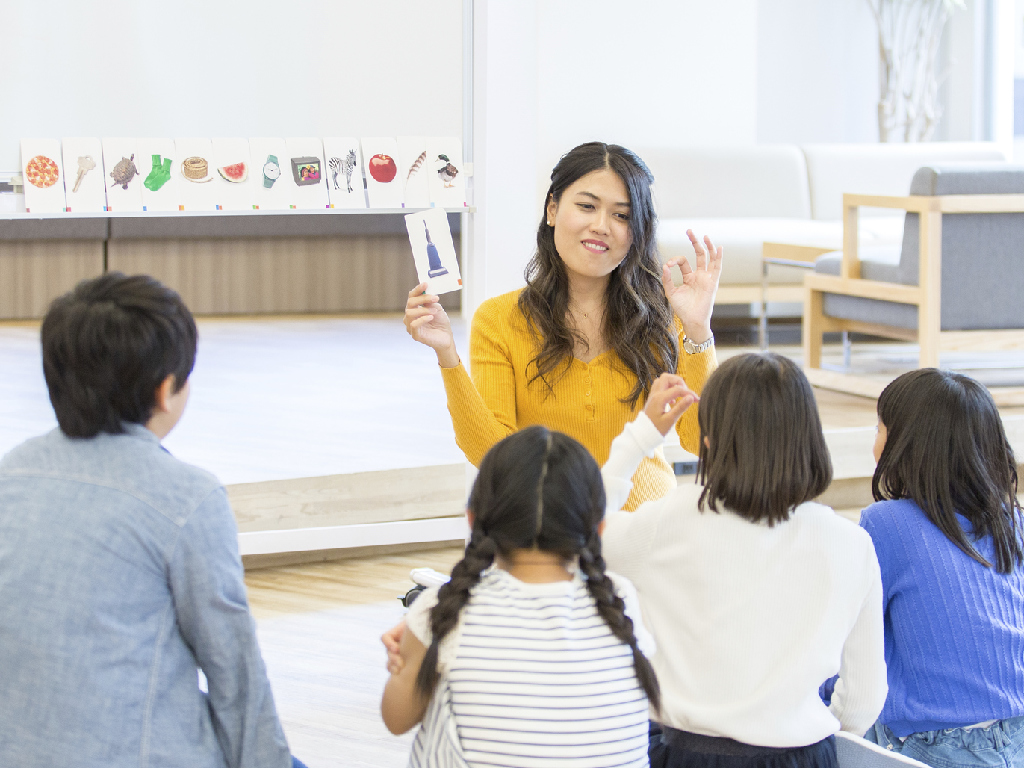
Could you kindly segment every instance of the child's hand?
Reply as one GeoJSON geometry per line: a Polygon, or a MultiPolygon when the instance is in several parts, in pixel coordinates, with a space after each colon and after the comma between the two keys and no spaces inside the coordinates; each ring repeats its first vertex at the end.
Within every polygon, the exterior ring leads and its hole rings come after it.
{"type": "Polygon", "coordinates": [[[387,651],[387,669],[390,674],[394,675],[399,673],[404,666],[404,661],[401,656],[399,651],[402,637],[406,629],[405,621],[403,620],[382,635],[381,640],[387,651]]]}
{"type": "Polygon", "coordinates": [[[698,396],[689,389],[682,377],[669,373],[663,373],[653,382],[644,410],[647,415],[662,435],[666,435],[686,409],[699,400],[698,396]]]}

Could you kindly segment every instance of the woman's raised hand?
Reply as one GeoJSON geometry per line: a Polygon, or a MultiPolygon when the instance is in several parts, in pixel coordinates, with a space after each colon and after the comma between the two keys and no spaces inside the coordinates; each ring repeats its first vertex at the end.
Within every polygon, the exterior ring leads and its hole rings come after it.
{"type": "Polygon", "coordinates": [[[667,435],[685,410],[699,400],[698,396],[687,386],[683,378],[675,374],[669,373],[662,373],[653,383],[645,405],[644,411],[662,435],[667,435]]]}
{"type": "Polygon", "coordinates": [[[682,323],[685,335],[695,343],[699,344],[711,337],[711,316],[721,274],[723,250],[720,246],[716,249],[709,237],[705,235],[703,245],[697,238],[691,229],[686,232],[695,250],[695,267],[691,267],[686,257],[669,260],[663,267],[662,279],[665,293],[676,315],[682,323]],[[682,284],[675,286],[671,273],[672,266],[678,266],[682,275],[682,284]]]}
{"type": "Polygon", "coordinates": [[[441,367],[456,367],[460,361],[456,349],[450,321],[446,313],[439,303],[439,297],[426,293],[427,283],[423,282],[409,292],[404,321],[407,331],[413,339],[431,348],[436,352],[441,367]]]}

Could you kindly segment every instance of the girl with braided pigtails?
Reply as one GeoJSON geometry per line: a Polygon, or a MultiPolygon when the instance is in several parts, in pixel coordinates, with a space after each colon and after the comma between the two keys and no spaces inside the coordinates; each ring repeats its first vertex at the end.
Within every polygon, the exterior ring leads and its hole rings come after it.
{"type": "MultiPolygon", "coordinates": [[[[599,468],[589,452],[571,437],[534,425],[503,439],[484,456],[467,507],[472,533],[463,559],[454,567],[449,583],[421,594],[398,630],[399,652],[388,655],[391,675],[384,692],[381,711],[387,728],[398,735],[423,722],[411,753],[411,766],[647,766],[648,716],[660,701],[658,682],[646,655],[654,649],[639,620],[633,588],[627,581],[606,572],[599,535],[606,501],[599,468]]],[[[657,387],[649,404],[662,418],[678,417],[696,398],[686,387],[657,387]]]]}

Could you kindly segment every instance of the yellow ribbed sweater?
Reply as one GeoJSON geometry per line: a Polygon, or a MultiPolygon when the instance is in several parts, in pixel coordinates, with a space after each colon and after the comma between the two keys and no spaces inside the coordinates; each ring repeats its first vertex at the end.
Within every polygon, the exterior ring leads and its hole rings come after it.
{"type": "MultiPolygon", "coordinates": [[[[475,467],[494,444],[517,430],[537,423],[568,434],[584,445],[601,465],[607,460],[612,442],[643,407],[642,401],[634,408],[623,402],[636,380],[614,351],[606,351],[587,364],[574,358],[568,370],[554,384],[551,393],[543,382],[528,383],[527,366],[536,354],[536,343],[518,306],[519,290],[486,300],[475,313],[471,329],[470,354],[472,381],[463,365],[441,369],[457,443],[475,467]]],[[[631,510],[645,501],[663,497],[676,483],[672,470],[659,449],[656,457],[644,459],[633,478],[633,488],[625,508],[631,510]]],[[[698,395],[717,363],[713,347],[704,353],[689,355],[681,350],[677,372],[698,395]]],[[[690,407],[676,425],[682,447],[696,454],[699,436],[696,407],[690,407]]]]}

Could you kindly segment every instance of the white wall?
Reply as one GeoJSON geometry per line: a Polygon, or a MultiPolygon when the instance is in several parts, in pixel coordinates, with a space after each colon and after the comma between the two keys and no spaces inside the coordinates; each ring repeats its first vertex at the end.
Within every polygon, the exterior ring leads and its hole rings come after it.
{"type": "Polygon", "coordinates": [[[875,20],[865,0],[761,0],[758,5],[757,44],[757,142],[763,143],[878,142],[877,110],[878,92],[878,46],[875,20]]]}
{"type": "Polygon", "coordinates": [[[461,136],[462,132],[462,0],[390,0],[386,4],[356,0],[145,0],[0,0],[4,71],[0,80],[0,171],[19,167],[19,141],[22,137],[107,136],[227,136],[424,135],[461,136]]]}

